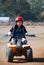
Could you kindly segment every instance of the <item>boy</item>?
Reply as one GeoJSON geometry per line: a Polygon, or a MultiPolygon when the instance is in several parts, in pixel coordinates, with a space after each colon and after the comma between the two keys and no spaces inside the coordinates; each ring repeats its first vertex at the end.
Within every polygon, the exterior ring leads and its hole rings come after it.
{"type": "Polygon", "coordinates": [[[18,16],[18,18],[17,16],[15,20],[16,24],[16,25],[9,30],[11,31],[7,34],[12,36],[11,37],[9,41],[13,41],[12,42],[16,41],[17,37],[16,39],[16,36],[22,36],[23,37],[22,40],[23,45],[24,44],[28,43],[27,42],[25,35],[27,35],[28,34],[23,24],[23,20],[24,21],[22,17],[20,16],[18,16]]]}

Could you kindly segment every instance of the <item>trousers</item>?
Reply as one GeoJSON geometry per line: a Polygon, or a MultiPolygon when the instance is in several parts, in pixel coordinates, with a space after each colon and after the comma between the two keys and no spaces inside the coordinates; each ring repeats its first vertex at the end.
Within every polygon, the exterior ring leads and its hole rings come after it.
{"type": "MultiPolygon", "coordinates": [[[[26,38],[22,38],[21,41],[23,44],[27,44],[27,42],[26,38]]],[[[12,42],[16,42],[16,38],[12,38],[11,41],[12,42]]]]}

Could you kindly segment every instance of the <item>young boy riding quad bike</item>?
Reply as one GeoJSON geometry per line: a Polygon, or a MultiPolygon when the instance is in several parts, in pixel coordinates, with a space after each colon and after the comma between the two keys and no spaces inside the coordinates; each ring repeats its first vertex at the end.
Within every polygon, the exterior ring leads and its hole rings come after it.
{"type": "Polygon", "coordinates": [[[11,37],[8,44],[7,45],[7,51],[6,55],[7,53],[7,58],[8,62],[12,62],[13,61],[13,57],[16,56],[20,56],[24,55],[27,61],[32,61],[32,57],[33,59],[32,54],[32,48],[30,48],[30,47],[27,43],[26,36],[29,36],[29,34],[28,34],[26,29],[23,24],[24,19],[20,16],[18,16],[18,18],[17,16],[15,20],[16,24],[16,25],[10,29],[9,33],[7,34],[11,36],[11,37]]]}
{"type": "Polygon", "coordinates": [[[27,43],[27,41],[25,37],[25,36],[27,33],[27,32],[24,26],[23,27],[23,23],[24,19],[20,16],[19,16],[15,19],[16,25],[15,26],[11,28],[9,33],[7,34],[12,35],[14,36],[11,36],[10,42],[12,39],[12,41],[16,41],[16,36],[21,36],[19,35],[23,36],[22,40],[23,44],[24,42],[27,43]],[[12,33],[14,34],[11,34],[12,33]]]}

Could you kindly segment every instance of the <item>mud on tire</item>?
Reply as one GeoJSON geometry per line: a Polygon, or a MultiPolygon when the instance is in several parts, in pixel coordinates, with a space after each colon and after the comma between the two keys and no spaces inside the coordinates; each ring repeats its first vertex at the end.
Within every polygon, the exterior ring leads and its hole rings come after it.
{"type": "Polygon", "coordinates": [[[31,62],[33,61],[33,57],[32,48],[28,48],[30,49],[27,49],[25,57],[26,59],[26,61],[31,62]]]}
{"type": "Polygon", "coordinates": [[[13,62],[13,53],[11,48],[7,48],[6,53],[8,63],[9,62],[13,62]]]}

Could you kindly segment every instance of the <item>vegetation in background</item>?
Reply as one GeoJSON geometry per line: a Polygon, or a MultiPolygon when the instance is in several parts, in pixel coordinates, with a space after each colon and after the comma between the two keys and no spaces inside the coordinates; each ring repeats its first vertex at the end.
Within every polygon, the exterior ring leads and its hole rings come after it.
{"type": "Polygon", "coordinates": [[[44,19],[44,0],[0,0],[0,16],[11,16],[9,17],[13,18],[14,21],[14,18],[18,15],[22,15],[26,21],[27,20],[38,21],[43,21],[44,19]]]}

